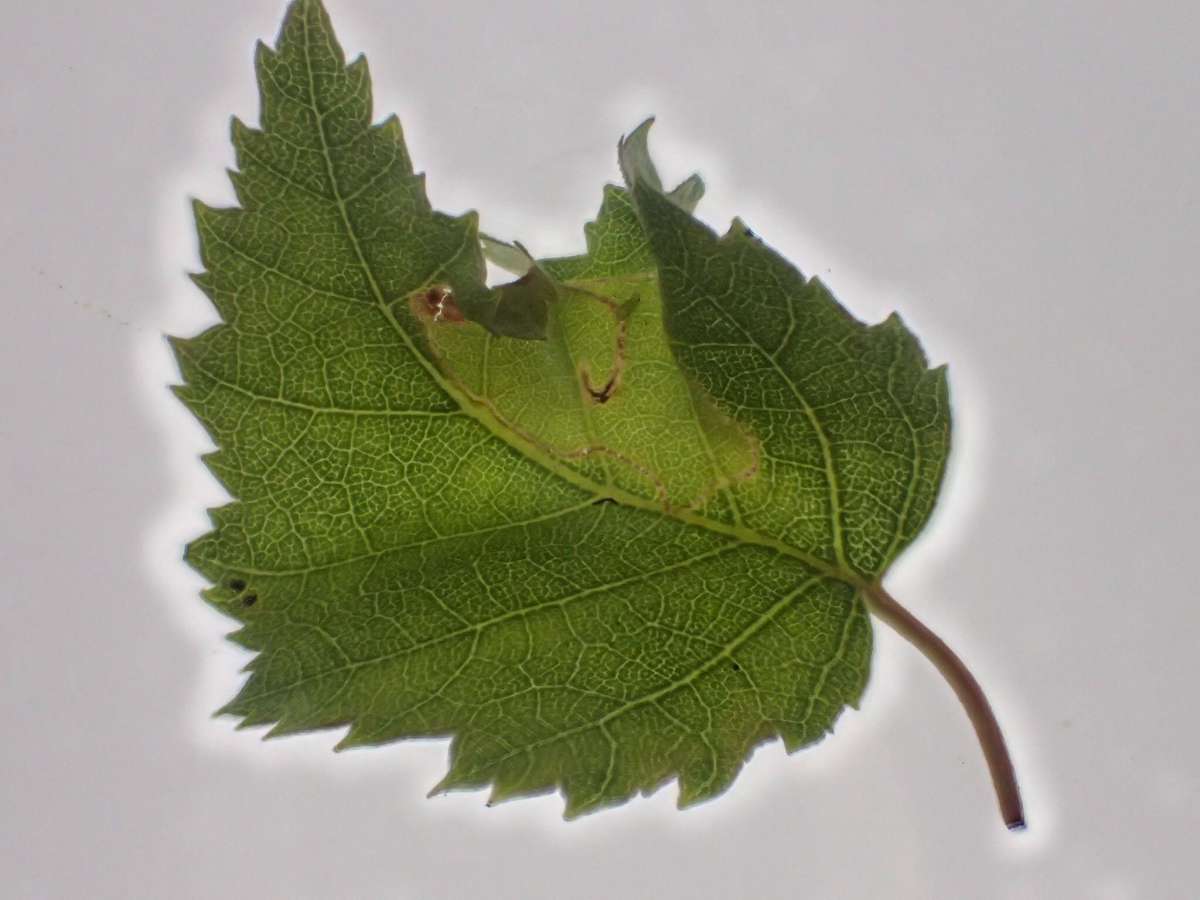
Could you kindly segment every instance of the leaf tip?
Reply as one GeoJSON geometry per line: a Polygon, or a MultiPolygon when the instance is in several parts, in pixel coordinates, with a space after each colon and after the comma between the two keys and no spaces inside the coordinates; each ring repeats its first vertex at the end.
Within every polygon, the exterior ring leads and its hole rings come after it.
{"type": "Polygon", "coordinates": [[[255,41],[254,56],[254,63],[256,68],[261,72],[262,67],[267,64],[273,62],[277,55],[276,51],[261,39],[255,41]]]}
{"type": "Polygon", "coordinates": [[[434,785],[426,794],[426,799],[432,799],[447,793],[453,789],[454,785],[451,774],[449,771],[445,776],[434,785]]]}

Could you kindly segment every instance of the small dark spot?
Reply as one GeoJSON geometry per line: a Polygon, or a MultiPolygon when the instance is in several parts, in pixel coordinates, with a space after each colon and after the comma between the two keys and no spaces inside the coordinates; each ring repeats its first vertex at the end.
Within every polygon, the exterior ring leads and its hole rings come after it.
{"type": "Polygon", "coordinates": [[[252,593],[246,595],[242,600],[242,605],[245,607],[249,607],[254,605],[258,599],[256,594],[252,593]]]}
{"type": "Polygon", "coordinates": [[[593,400],[598,404],[605,404],[611,397],[615,387],[614,381],[610,380],[601,390],[597,391],[589,388],[589,392],[593,400]]]}
{"type": "Polygon", "coordinates": [[[617,385],[617,373],[614,373],[604,385],[598,389],[592,386],[588,375],[585,371],[582,375],[582,381],[585,388],[593,401],[598,404],[604,404],[612,397],[617,385]]]}
{"type": "Polygon", "coordinates": [[[733,661],[732,666],[733,670],[739,672],[741,671],[741,668],[739,664],[733,661]]]}
{"type": "Polygon", "coordinates": [[[592,505],[597,505],[616,504],[616,499],[609,497],[600,497],[593,501],[592,500],[592,505]]]}
{"type": "Polygon", "coordinates": [[[232,591],[240,592],[246,588],[246,582],[239,578],[234,578],[227,581],[227,585],[232,591]]]}

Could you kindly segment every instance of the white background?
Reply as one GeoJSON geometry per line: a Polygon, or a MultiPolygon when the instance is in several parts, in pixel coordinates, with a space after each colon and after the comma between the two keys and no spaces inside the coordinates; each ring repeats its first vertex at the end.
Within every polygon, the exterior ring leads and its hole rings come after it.
{"type": "Polygon", "coordinates": [[[1028,804],[1030,831],[1011,835],[1001,827],[979,752],[951,693],[927,663],[882,626],[869,693],[824,744],[788,758],[778,745],[761,748],[727,796],[679,814],[673,789],[566,825],[557,796],[485,808],[482,793],[424,799],[445,763],[444,742],[409,743],[332,755],[333,732],[267,742],[209,714],[237,690],[246,656],[221,638],[233,626],[196,598],[202,582],[179,561],[183,543],[207,529],[203,509],[224,500],[197,457],[211,445],[165,387],[177,377],[162,335],[195,333],[213,320],[207,302],[183,275],[199,266],[186,198],[229,203],[227,116],[257,117],[250,53],[255,37],[273,39],[284,8],[278,0],[91,3],[9,3],[0,37],[0,304],[2,567],[0,642],[0,890],[5,897],[798,898],[1186,898],[1197,896],[1200,773],[1194,693],[1200,669],[1195,563],[1200,525],[1197,250],[1200,242],[1197,16],[1192,3],[730,2],[466,3],[328,0],[345,46],[371,58],[379,114],[398,111],[435,205],[450,212],[480,208],[485,229],[544,254],[577,250],[605,180],[616,180],[615,139],[651,112],[660,116],[652,140],[668,179],[700,169],[711,187],[699,214],[721,229],[735,213],[869,321],[897,308],[951,374],[958,443],[937,519],[887,580],[893,592],[959,649],[989,691],[1009,737],[1028,804]]]}

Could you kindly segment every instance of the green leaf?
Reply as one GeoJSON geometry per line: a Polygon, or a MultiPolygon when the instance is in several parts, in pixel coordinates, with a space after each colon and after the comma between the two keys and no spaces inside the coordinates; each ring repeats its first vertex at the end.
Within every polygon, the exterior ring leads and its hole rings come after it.
{"type": "Polygon", "coordinates": [[[789,752],[820,739],[865,689],[872,643],[866,600],[889,563],[919,532],[934,504],[949,444],[944,369],[929,370],[916,340],[895,317],[867,328],[740,225],[720,239],[690,214],[704,187],[695,175],[667,195],[647,154],[647,122],[621,144],[621,162],[632,189],[608,186],[582,256],[533,262],[519,245],[484,239],[487,251],[522,276],[510,286],[487,289],[475,213],[453,218],[431,210],[394,117],[372,126],[369,78],[362,57],[347,65],[318,0],[297,0],[290,7],[275,50],[258,46],[261,128],[234,123],[238,209],[195,208],[205,272],[195,279],[219,310],[223,323],[192,339],[174,341],[184,383],[177,391],[220,448],[205,461],[235,500],[212,512],[213,530],[189,546],[186,559],[213,583],[205,598],[242,624],[232,639],[255,652],[243,690],[222,710],[275,735],[349,725],[341,748],[426,736],[452,736],[450,768],[438,789],[490,787],[493,800],[559,790],[572,817],[678,781],[681,806],[725,791],[757,744],[781,737],[789,752]]]}

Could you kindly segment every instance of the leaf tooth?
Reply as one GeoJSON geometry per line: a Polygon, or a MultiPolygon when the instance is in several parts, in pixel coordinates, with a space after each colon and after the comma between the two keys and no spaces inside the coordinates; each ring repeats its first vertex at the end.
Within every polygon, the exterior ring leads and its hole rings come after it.
{"type": "Polygon", "coordinates": [[[693,173],[666,195],[681,208],[690,213],[694,211],[705,192],[705,184],[699,173],[693,173]]]}
{"type": "Polygon", "coordinates": [[[370,131],[380,133],[395,144],[399,151],[402,161],[400,168],[401,173],[410,177],[414,174],[412,164],[408,151],[402,124],[397,115],[393,113],[380,122],[369,126],[370,131]]]}
{"type": "Polygon", "coordinates": [[[302,730],[286,724],[284,720],[279,720],[260,738],[264,741],[285,736],[291,733],[302,730]]]}
{"type": "Polygon", "coordinates": [[[364,54],[360,53],[346,66],[346,72],[353,85],[352,91],[363,93],[361,108],[363,115],[360,125],[364,128],[369,127],[373,109],[373,90],[368,61],[364,54]]]}
{"type": "Polygon", "coordinates": [[[271,740],[295,734],[343,726],[347,723],[341,720],[309,718],[299,719],[285,715],[270,728],[263,736],[264,741],[271,740]]]}
{"type": "Polygon", "coordinates": [[[893,311],[881,322],[871,327],[871,332],[885,335],[896,342],[902,355],[909,360],[916,362],[923,369],[929,365],[925,352],[915,334],[909,329],[901,316],[898,312],[893,311]]]}
{"type": "Polygon", "coordinates": [[[187,273],[187,276],[193,283],[210,301],[214,300],[214,295],[216,291],[214,280],[210,272],[204,271],[187,273]]]}
{"type": "Polygon", "coordinates": [[[463,760],[463,732],[459,731],[452,740],[449,754],[450,760],[447,772],[439,782],[430,789],[427,796],[432,797],[455,790],[476,789],[486,786],[489,781],[489,777],[480,773],[478,769],[469,769],[463,760]]]}
{"type": "Polygon", "coordinates": [[[229,137],[236,150],[240,150],[247,139],[251,137],[264,134],[261,130],[248,125],[238,115],[231,115],[229,123],[229,137]]]}
{"type": "MultiPolygon", "coordinates": [[[[225,491],[236,498],[237,483],[229,476],[237,474],[224,466],[224,460],[229,457],[229,454],[219,449],[201,454],[200,460],[225,491]]],[[[233,504],[225,504],[224,506],[213,509],[214,514],[233,504]]]]}
{"type": "Polygon", "coordinates": [[[522,772],[515,772],[507,777],[503,774],[498,774],[492,785],[487,802],[488,807],[513,800],[554,793],[557,787],[552,783],[542,783],[534,781],[522,781],[522,772]]]}
{"type": "MultiPolygon", "coordinates": [[[[360,747],[377,746],[396,740],[396,736],[385,731],[380,731],[377,726],[373,728],[369,726],[368,720],[358,719],[343,723],[349,725],[348,730],[333,748],[336,753],[360,747]]],[[[425,737],[435,737],[439,735],[419,735],[425,737]]],[[[407,737],[417,737],[418,735],[403,735],[407,737]]]]}
{"type": "Polygon", "coordinates": [[[801,729],[793,729],[789,727],[781,727],[779,732],[786,754],[791,755],[812,743],[807,734],[801,729]]]}
{"type": "Polygon", "coordinates": [[[271,715],[256,714],[239,704],[237,698],[233,702],[218,710],[216,715],[231,715],[241,718],[235,726],[235,730],[241,731],[273,723],[274,719],[271,715]]]}
{"type": "Polygon", "coordinates": [[[729,226],[724,234],[719,237],[717,243],[733,243],[747,239],[757,239],[757,235],[746,223],[740,216],[735,216],[731,221],[729,226]]]}
{"type": "Polygon", "coordinates": [[[261,39],[255,41],[254,56],[254,62],[256,69],[256,73],[261,81],[264,74],[262,66],[276,63],[279,54],[268,44],[261,39]]]}
{"type": "Polygon", "coordinates": [[[234,190],[239,206],[248,210],[255,206],[250,190],[251,186],[250,181],[241,170],[231,167],[226,167],[225,172],[234,190]]]}
{"type": "Polygon", "coordinates": [[[948,364],[943,363],[929,370],[928,376],[933,379],[939,400],[943,408],[949,409],[948,364]]]}
{"type": "MultiPolygon", "coordinates": [[[[180,336],[168,335],[167,342],[181,369],[191,345],[196,338],[185,338],[180,336]]],[[[169,386],[169,388],[182,402],[187,403],[189,394],[188,390],[189,385],[184,383],[169,386]]],[[[191,276],[203,290],[205,289],[198,280],[204,276],[191,276]]]]}
{"type": "Polygon", "coordinates": [[[371,125],[369,130],[377,132],[383,133],[396,140],[403,146],[404,145],[403,128],[398,116],[394,112],[379,122],[371,125]]]}
{"type": "Polygon", "coordinates": [[[680,772],[677,808],[686,809],[712,798],[726,791],[740,772],[743,765],[742,761],[733,762],[729,760],[723,760],[702,777],[693,769],[685,768],[680,772]]]}
{"type": "Polygon", "coordinates": [[[346,733],[333,747],[334,752],[339,753],[361,746],[367,745],[370,742],[362,738],[362,734],[363,730],[358,722],[352,722],[346,733]]]}
{"type": "Polygon", "coordinates": [[[454,790],[471,788],[477,786],[457,776],[453,770],[449,770],[444,777],[427,792],[427,798],[431,798],[454,790]]]}
{"type": "MultiPolygon", "coordinates": [[[[254,650],[258,650],[259,646],[252,641],[248,635],[248,631],[245,626],[225,635],[226,639],[247,649],[254,650]]],[[[255,663],[262,658],[262,654],[258,654],[240,668],[240,673],[253,673],[260,667],[255,663]]]]}
{"type": "MultiPolygon", "coordinates": [[[[592,793],[585,798],[579,796],[575,793],[563,790],[564,802],[563,818],[567,821],[573,821],[585,815],[598,810],[606,805],[600,797],[592,793]]],[[[610,804],[616,801],[610,799],[610,804]]]]}
{"type": "Polygon", "coordinates": [[[217,718],[228,715],[239,715],[235,710],[236,699],[222,706],[215,710],[210,714],[210,718],[217,718]]]}
{"type": "Polygon", "coordinates": [[[213,261],[210,249],[210,240],[215,233],[215,227],[218,215],[220,211],[197,198],[193,198],[191,204],[194,218],[197,227],[200,258],[207,271],[213,269],[213,261]]]}
{"type": "Polygon", "coordinates": [[[815,735],[801,723],[779,723],[777,727],[779,736],[783,743],[785,751],[789,755],[821,741],[825,735],[832,732],[832,724],[827,730],[815,735]]]}

